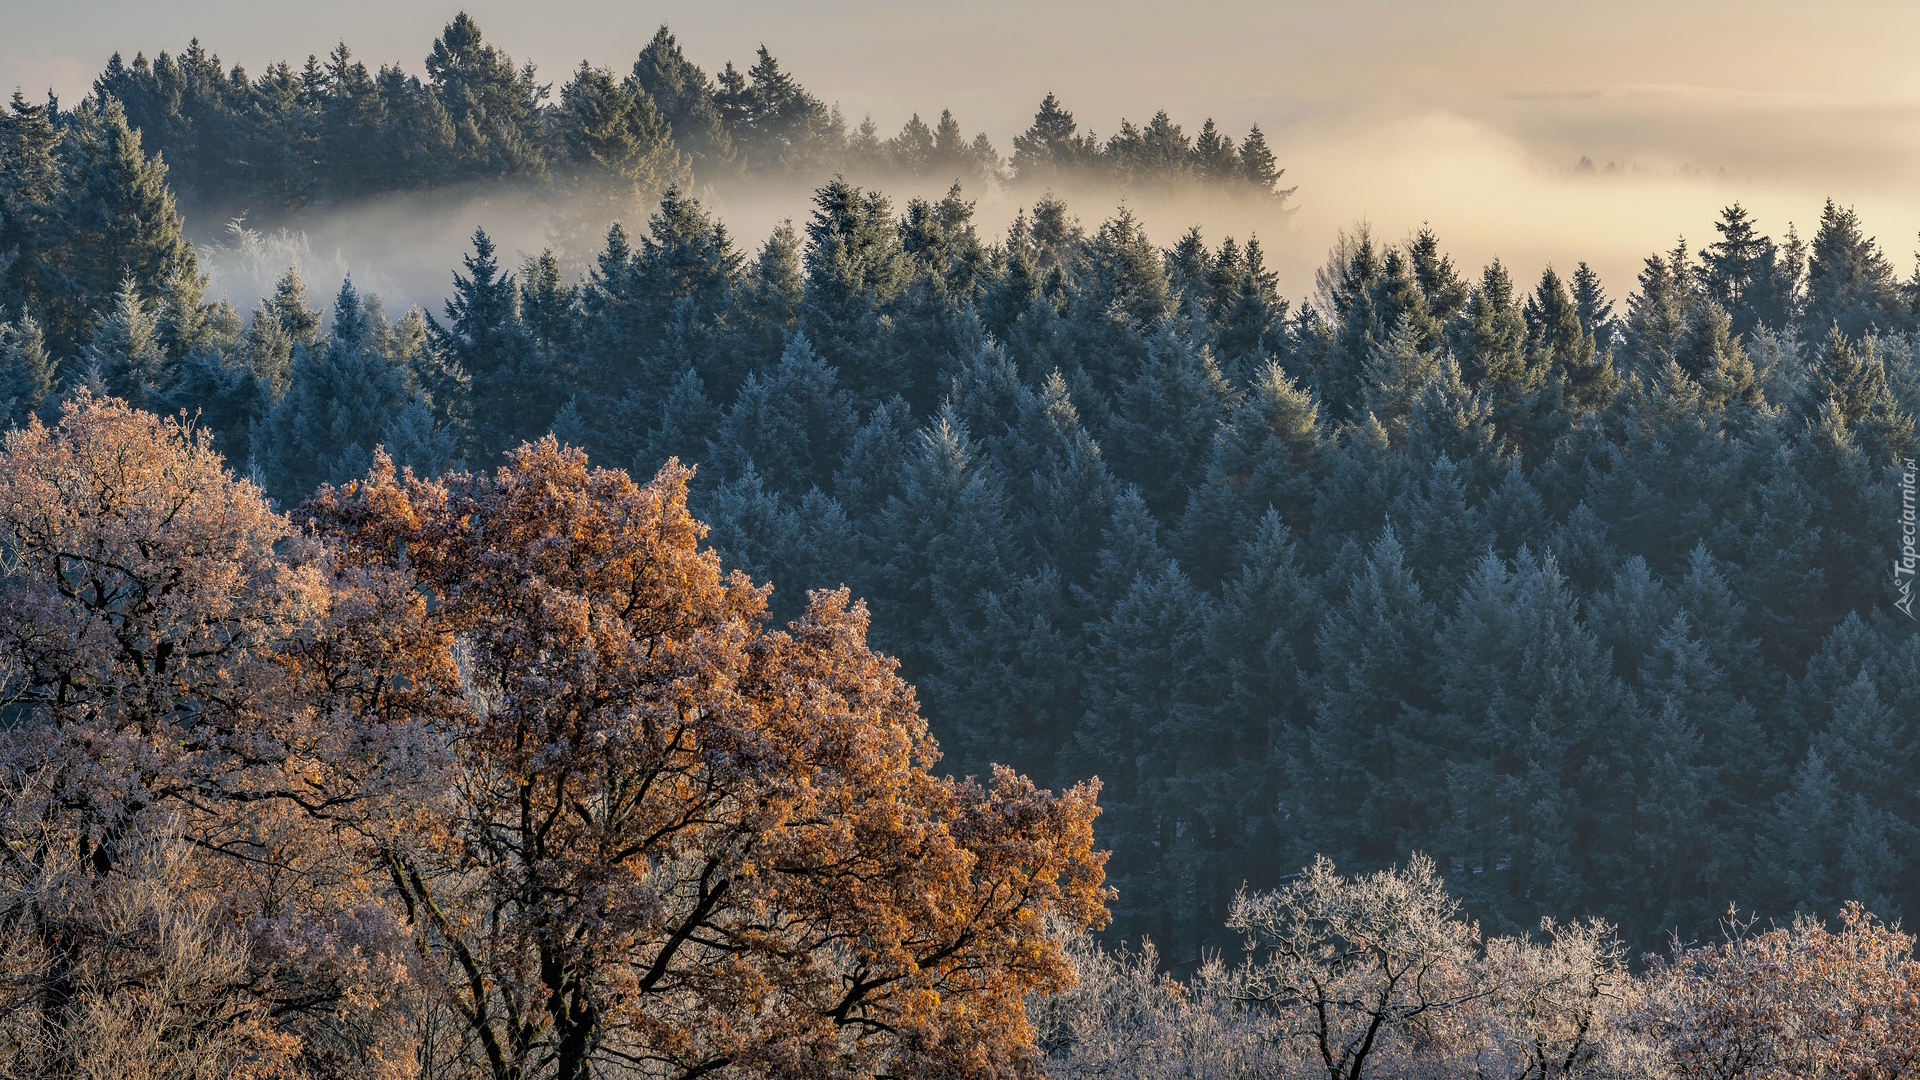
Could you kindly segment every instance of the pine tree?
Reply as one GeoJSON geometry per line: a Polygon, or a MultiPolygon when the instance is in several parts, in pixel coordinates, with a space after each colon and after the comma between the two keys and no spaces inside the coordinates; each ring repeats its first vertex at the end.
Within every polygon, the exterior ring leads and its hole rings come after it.
{"type": "MultiPolygon", "coordinates": [[[[1791,446],[1776,441],[1771,447],[1756,447],[1755,456],[1767,466],[1748,496],[1738,526],[1737,557],[1745,571],[1738,577],[1742,595],[1752,611],[1766,662],[1776,670],[1790,670],[1815,649],[1829,622],[1824,614],[1832,605],[1829,595],[1833,582],[1825,555],[1825,529],[1818,515],[1821,498],[1800,466],[1800,457],[1791,446]]],[[[1789,758],[1800,757],[1798,749],[1789,758]]]]}
{"type": "Polygon", "coordinates": [[[1568,400],[1579,409],[1592,409],[1604,406],[1618,389],[1618,380],[1613,371],[1610,358],[1597,352],[1592,333],[1583,327],[1578,303],[1552,268],[1548,266],[1533,294],[1527,299],[1522,312],[1527,328],[1527,346],[1530,367],[1561,375],[1568,400]]]}
{"type": "Polygon", "coordinates": [[[580,287],[577,334],[583,380],[605,401],[615,400],[647,382],[651,369],[646,358],[656,347],[658,308],[649,302],[627,229],[617,222],[608,228],[604,246],[580,287]]]}
{"type": "Polygon", "coordinates": [[[307,307],[305,282],[295,267],[290,267],[276,282],[274,295],[265,302],[264,312],[277,323],[279,329],[290,347],[311,347],[316,343],[322,321],[322,311],[307,307]]]}
{"type": "Polygon", "coordinates": [[[539,103],[546,90],[535,82],[532,65],[517,69],[510,56],[484,41],[479,25],[463,11],[443,31],[424,62],[434,96],[447,115],[453,134],[456,165],[451,179],[509,176],[518,173],[537,173],[540,167],[539,103]]]}
{"type": "Polygon", "coordinates": [[[1805,304],[1804,279],[1808,261],[1806,247],[1790,223],[1784,242],[1764,253],[1755,279],[1747,291],[1745,305],[1756,325],[1776,333],[1783,333],[1798,323],[1805,304]]]}
{"type": "Polygon", "coordinates": [[[855,374],[852,386],[863,402],[881,400],[908,389],[885,351],[884,316],[912,280],[912,265],[905,252],[887,198],[835,179],[815,193],[815,210],[806,227],[808,242],[805,254],[806,300],[800,324],[824,357],[855,374]]]}
{"type": "Polygon", "coordinates": [[[1761,844],[1770,857],[1762,866],[1764,877],[1787,887],[1777,902],[1803,910],[1822,910],[1857,896],[1876,910],[1901,911],[1910,860],[1905,853],[1917,837],[1914,796],[1901,781],[1903,763],[1911,760],[1914,747],[1911,728],[1885,705],[1870,673],[1863,667],[1852,680],[1836,688],[1827,724],[1815,732],[1796,784],[1783,795],[1775,817],[1761,844]]]}
{"type": "Polygon", "coordinates": [[[1516,300],[1510,274],[1497,259],[1484,269],[1479,285],[1472,290],[1455,336],[1454,349],[1467,382],[1477,388],[1485,384],[1489,392],[1497,394],[1502,401],[1523,395],[1533,387],[1525,350],[1527,326],[1522,308],[1516,300]]]}
{"type": "Polygon", "coordinates": [[[692,301],[702,321],[717,319],[726,308],[728,295],[741,276],[743,260],[724,225],[707,212],[699,200],[672,186],[663,196],[657,211],[648,221],[648,233],[642,239],[637,264],[654,318],[661,319],[682,301],[692,301]]]}
{"type": "Polygon", "coordinates": [[[1278,276],[1264,266],[1264,252],[1257,239],[1250,238],[1239,260],[1234,265],[1231,286],[1226,290],[1223,310],[1211,321],[1214,328],[1213,346],[1225,373],[1240,386],[1250,385],[1260,377],[1267,362],[1287,350],[1286,323],[1289,305],[1278,293],[1278,276]]]}
{"type": "Polygon", "coordinates": [[[1205,121],[1200,133],[1196,136],[1192,152],[1192,164],[1199,175],[1216,182],[1231,180],[1240,172],[1240,164],[1232,138],[1221,133],[1210,116],[1205,121]]]}
{"type": "Polygon", "coordinates": [[[1885,369],[1871,340],[1854,343],[1837,327],[1831,329],[1809,368],[1807,386],[1798,411],[1810,424],[1833,424],[1836,435],[1855,445],[1874,463],[1897,460],[1912,451],[1915,439],[1913,418],[1900,411],[1889,390],[1885,369]]]}
{"type": "Polygon", "coordinates": [[[632,422],[625,426],[645,436],[631,458],[635,475],[653,475],[670,460],[677,458],[684,464],[695,464],[703,458],[723,415],[712,402],[698,373],[687,367],[664,395],[634,394],[622,400],[628,407],[615,414],[630,417],[632,422]]]}
{"type": "Polygon", "coordinates": [[[1014,138],[1012,163],[1017,179],[1027,183],[1045,183],[1054,181],[1064,173],[1088,165],[1098,152],[1091,137],[1079,135],[1072,113],[1064,108],[1050,91],[1041,102],[1032,123],[1026,132],[1014,138]]]}
{"type": "Polygon", "coordinates": [[[576,318],[580,287],[565,280],[560,262],[550,247],[537,256],[527,258],[518,275],[522,285],[522,315],[528,337],[528,367],[542,373],[556,385],[556,392],[579,387],[581,378],[578,361],[578,322],[576,318]]]}
{"type": "Polygon", "coordinates": [[[1271,195],[1283,201],[1293,193],[1293,189],[1279,189],[1278,185],[1286,170],[1276,167],[1276,159],[1267,146],[1264,134],[1256,122],[1242,142],[1239,152],[1241,177],[1259,193],[1271,195]]]}
{"type": "Polygon", "coordinates": [[[1516,465],[1493,421],[1492,404],[1466,384],[1459,367],[1450,355],[1442,359],[1412,401],[1406,428],[1406,457],[1413,463],[1429,463],[1445,458],[1460,469],[1471,491],[1480,496],[1493,488],[1516,465]]]}
{"type": "Polygon", "coordinates": [[[1142,223],[1124,206],[1119,215],[1103,223],[1085,247],[1086,267],[1079,303],[1091,311],[1112,312],[1136,333],[1145,334],[1173,312],[1173,295],[1160,251],[1146,236],[1142,223]]]}
{"type": "Polygon", "coordinates": [[[1126,935],[1148,934],[1180,962],[1196,962],[1207,939],[1197,933],[1213,913],[1202,906],[1201,875],[1208,872],[1209,842],[1228,822],[1207,819],[1204,810],[1176,787],[1184,759],[1206,748],[1192,746],[1189,733],[1203,724],[1195,711],[1208,602],[1173,562],[1143,568],[1107,612],[1089,627],[1085,682],[1087,710],[1076,736],[1071,768],[1078,774],[1103,777],[1103,842],[1113,845],[1109,873],[1122,894],[1115,906],[1115,929],[1126,935]]]}
{"type": "Polygon", "coordinates": [[[1494,535],[1494,549],[1502,558],[1513,559],[1521,549],[1540,550],[1546,548],[1547,518],[1546,507],[1538,491],[1528,480],[1517,463],[1510,461],[1501,480],[1481,505],[1494,535]]]}
{"type": "Polygon", "coordinates": [[[802,267],[800,240],[789,222],[780,224],[762,246],[744,278],[732,296],[737,317],[735,344],[752,367],[772,364],[783,349],[786,336],[796,330],[806,285],[802,267]]]}
{"type": "Polygon", "coordinates": [[[1639,290],[1629,301],[1629,312],[1622,330],[1628,369],[1644,378],[1653,378],[1671,361],[1676,360],[1687,334],[1690,316],[1699,299],[1695,283],[1695,272],[1683,239],[1669,254],[1648,256],[1638,278],[1639,290]]]}
{"type": "Polygon", "coordinates": [[[630,83],[617,81],[612,70],[591,67],[584,60],[563,89],[555,122],[566,159],[581,182],[598,187],[614,183],[644,188],[663,179],[672,169],[672,138],[670,129],[647,94],[636,92],[630,83]]]}
{"type": "Polygon", "coordinates": [[[1035,553],[1056,565],[1065,588],[1085,587],[1097,567],[1102,534],[1110,521],[1119,491],[1098,445],[1082,424],[1065,382],[1057,371],[1050,374],[1037,392],[1021,395],[1019,416],[1005,438],[1005,448],[996,453],[1010,477],[1016,513],[1035,553]]]}
{"type": "Polygon", "coordinates": [[[1701,250],[1701,284],[1706,296],[1729,313],[1734,334],[1749,335],[1761,322],[1756,304],[1766,287],[1765,279],[1771,272],[1779,253],[1769,237],[1757,233],[1750,213],[1736,201],[1722,211],[1720,220],[1713,224],[1721,239],[1701,250]]]}
{"type": "Polygon", "coordinates": [[[1524,554],[1510,567],[1489,555],[1469,578],[1456,609],[1438,638],[1437,662],[1450,758],[1448,782],[1452,814],[1442,846],[1463,892],[1504,925],[1530,925],[1546,910],[1618,908],[1630,896],[1637,865],[1632,838],[1639,721],[1632,698],[1614,676],[1606,652],[1578,617],[1573,592],[1553,561],[1524,554]]]}
{"type": "Polygon", "coordinates": [[[1385,339],[1373,342],[1364,359],[1361,370],[1363,384],[1362,407],[1387,430],[1396,443],[1403,441],[1415,398],[1437,373],[1439,360],[1435,353],[1422,349],[1420,335],[1407,315],[1403,314],[1385,339]]]}
{"type": "MultiPolygon", "coordinates": [[[[1009,580],[999,551],[1008,515],[1004,482],[959,422],[945,412],[917,433],[907,450],[897,493],[889,496],[873,527],[876,627],[886,627],[910,670],[929,671],[946,622],[972,612],[982,592],[1004,590],[1009,580]]],[[[969,737],[962,733],[959,742],[965,746],[969,737]]]]}
{"type": "Polygon", "coordinates": [[[1242,883],[1276,882],[1295,866],[1301,820],[1295,794],[1288,783],[1288,755],[1302,743],[1311,714],[1310,680],[1304,672],[1312,667],[1319,600],[1300,563],[1297,545],[1278,513],[1270,509],[1235,553],[1235,569],[1221,584],[1218,601],[1209,607],[1204,632],[1209,662],[1202,668],[1205,711],[1196,713],[1206,726],[1188,732],[1196,747],[1205,744],[1203,765],[1182,780],[1195,789],[1190,797],[1228,827],[1216,831],[1218,851],[1205,884],[1212,904],[1219,904],[1242,883]]]}
{"type": "Polygon", "coordinates": [[[157,319],[141,295],[136,282],[131,277],[123,281],[111,308],[101,313],[94,321],[91,339],[78,361],[87,380],[104,388],[107,393],[140,408],[152,408],[165,399],[171,389],[175,372],[160,344],[157,319]]]}
{"type": "Polygon", "coordinates": [[[1407,553],[1412,564],[1421,568],[1424,584],[1430,596],[1443,601],[1451,598],[1475,562],[1492,550],[1495,536],[1479,507],[1470,504],[1467,480],[1459,469],[1443,455],[1424,470],[1419,487],[1405,490],[1389,510],[1389,520],[1404,523],[1407,553]]]}
{"type": "Polygon", "coordinates": [[[1612,654],[1615,671],[1630,681],[1639,679],[1642,666],[1676,616],[1682,615],[1679,604],[1661,580],[1654,576],[1643,556],[1633,555],[1623,559],[1604,592],[1597,590],[1588,595],[1585,607],[1587,622],[1598,640],[1612,654]]]}
{"type": "Polygon", "coordinates": [[[31,105],[16,88],[8,110],[0,113],[0,305],[18,310],[28,301],[33,283],[31,257],[22,258],[41,242],[47,225],[45,219],[61,181],[60,164],[56,154],[61,139],[54,123],[56,108],[51,105],[31,105]]]}
{"type": "Polygon", "coordinates": [[[865,521],[877,517],[896,493],[913,440],[911,413],[903,399],[897,398],[873,408],[851,441],[846,456],[835,471],[833,494],[856,520],[865,521]]]}
{"type": "Polygon", "coordinates": [[[1392,448],[1387,431],[1371,418],[1361,427],[1342,429],[1336,445],[1329,450],[1329,459],[1315,495],[1312,531],[1309,535],[1317,566],[1325,566],[1325,559],[1352,539],[1376,534],[1385,522],[1385,511],[1411,481],[1410,463],[1392,448]]]}
{"type": "Polygon", "coordinates": [[[1578,266],[1572,279],[1571,292],[1583,332],[1592,337],[1599,352],[1604,353],[1610,352],[1618,334],[1612,315],[1612,301],[1608,298],[1596,272],[1583,261],[1578,266]]]}

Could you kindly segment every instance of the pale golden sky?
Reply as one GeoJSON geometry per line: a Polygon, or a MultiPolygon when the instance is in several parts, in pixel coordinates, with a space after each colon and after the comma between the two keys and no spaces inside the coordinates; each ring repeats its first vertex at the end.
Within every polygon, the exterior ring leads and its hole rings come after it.
{"type": "MultiPolygon", "coordinates": [[[[1237,133],[1256,120],[1268,130],[1303,209],[1286,228],[1264,223],[1291,296],[1302,295],[1335,230],[1363,218],[1390,239],[1429,220],[1460,259],[1474,265],[1497,253],[1528,275],[1546,262],[1593,261],[1623,294],[1641,255],[1682,233],[1707,240],[1716,208],[1738,197],[1776,234],[1792,218],[1806,231],[1827,194],[1856,206],[1900,267],[1910,266],[1920,224],[1920,3],[1805,3],[1287,2],[1196,3],[871,0],[830,4],[475,0],[466,4],[493,41],[557,81],[582,58],[623,70],[659,23],[669,22],[693,58],[711,71],[765,42],[813,93],[892,132],[910,113],[952,108],[968,131],[984,128],[1004,152],[1049,89],[1101,134],[1163,106],[1192,131],[1209,114],[1237,133]],[[1628,167],[1626,176],[1580,179],[1569,171],[1582,154],[1628,167]]],[[[300,59],[344,39],[367,62],[399,61],[412,71],[457,5],[365,0],[288,4],[225,0],[0,2],[0,84],[78,96],[111,52],[178,50],[191,37],[255,72],[270,59],[300,59]]]]}

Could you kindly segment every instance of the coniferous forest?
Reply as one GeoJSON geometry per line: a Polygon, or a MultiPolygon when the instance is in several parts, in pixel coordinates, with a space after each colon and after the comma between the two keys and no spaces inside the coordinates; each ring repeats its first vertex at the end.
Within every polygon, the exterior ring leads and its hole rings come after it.
{"type": "Polygon", "coordinates": [[[459,15],[413,74],[332,54],[249,74],[201,47],[111,62],[81,102],[14,100],[0,118],[0,654],[6,824],[3,1076],[184,1076],[165,1054],[200,1054],[230,1076],[1575,1076],[1901,1076],[1920,1053],[1919,969],[1897,924],[1920,907],[1920,646],[1899,561],[1920,409],[1920,291],[1838,197],[1806,240],[1733,204],[1625,282],[1603,283],[1574,250],[1557,266],[1458,265],[1438,235],[1342,234],[1306,296],[1283,297],[1258,237],[1188,234],[1163,247],[1131,212],[1055,197],[1074,176],[1282,203],[1292,194],[1262,133],[1186,132],[1165,113],[1098,138],[1049,93],[1007,155],[944,112],[887,137],[813,98],[770,54],[707,74],[664,27],[626,71],[581,64],[556,93],[459,15]],[[210,301],[185,215],[302,211],[480,181],[587,192],[646,216],[607,221],[584,275],[550,252],[515,263],[478,230],[438,309],[397,312],[346,282],[284,278],[249,311],[210,301]],[[759,238],[732,234],[702,187],[740,176],[815,184],[808,215],[759,238]],[[842,177],[879,171],[951,190],[902,202],[842,177]],[[1004,235],[975,225],[975,199],[991,187],[1025,206],[1004,235]]]}

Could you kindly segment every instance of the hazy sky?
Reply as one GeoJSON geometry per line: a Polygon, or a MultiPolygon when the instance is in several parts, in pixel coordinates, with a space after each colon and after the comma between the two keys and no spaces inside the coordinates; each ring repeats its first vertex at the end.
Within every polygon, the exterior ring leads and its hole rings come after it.
{"type": "MultiPolygon", "coordinates": [[[[473,0],[465,5],[492,40],[557,82],[583,58],[624,70],[658,24],[669,23],[695,61],[714,71],[728,58],[744,64],[762,41],[817,95],[892,132],[912,113],[952,108],[968,132],[984,128],[1004,153],[1049,89],[1101,134],[1164,107],[1191,131],[1209,114],[1237,134],[1257,120],[1269,133],[1303,208],[1280,237],[1266,236],[1293,296],[1302,293],[1337,229],[1364,218],[1389,239],[1429,221],[1464,263],[1499,255],[1529,274],[1546,262],[1593,261],[1623,294],[1640,256],[1680,235],[1707,240],[1716,208],[1738,197],[1776,232],[1791,218],[1806,232],[1826,195],[1855,205],[1903,268],[1911,260],[1920,219],[1920,95],[1912,53],[1920,37],[1920,5],[1910,3],[1394,2],[1390,0],[1190,3],[894,0],[811,4],[473,0]],[[1570,170],[1581,155],[1626,167],[1625,176],[1582,178],[1570,170]]],[[[254,72],[271,59],[301,59],[344,39],[368,63],[400,62],[412,71],[457,5],[394,0],[291,4],[226,0],[68,0],[62,4],[0,0],[0,84],[78,97],[112,51],[178,51],[191,37],[254,72]]]]}

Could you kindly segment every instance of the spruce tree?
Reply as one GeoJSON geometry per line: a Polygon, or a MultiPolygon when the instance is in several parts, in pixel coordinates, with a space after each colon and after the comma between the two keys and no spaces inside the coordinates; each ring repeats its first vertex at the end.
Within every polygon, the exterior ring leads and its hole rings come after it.
{"type": "Polygon", "coordinates": [[[16,272],[26,275],[22,297],[41,318],[49,346],[57,356],[71,354],[93,335],[93,313],[115,307],[123,285],[130,280],[144,301],[151,303],[177,274],[196,274],[195,254],[183,234],[183,222],[166,183],[166,165],[142,152],[139,134],[132,129],[119,102],[111,98],[85,102],[62,124],[58,188],[47,206],[45,230],[16,272]]]}
{"type": "Polygon", "coordinates": [[[78,360],[83,379],[104,389],[107,394],[124,399],[136,407],[154,408],[167,398],[175,373],[162,347],[158,333],[158,320],[140,294],[137,283],[130,277],[123,281],[111,307],[94,318],[91,339],[78,360]]]}
{"type": "Polygon", "coordinates": [[[1404,441],[1408,420],[1416,397],[1437,372],[1439,361],[1435,353],[1422,348],[1421,337],[1409,316],[1403,313],[1385,339],[1373,342],[1362,363],[1362,409],[1387,430],[1396,443],[1404,441]]]}
{"type": "Polygon", "coordinates": [[[649,98],[668,124],[675,147],[692,157],[696,167],[707,169],[724,167],[732,158],[732,149],[713,98],[713,81],[696,65],[692,64],[664,24],[636,59],[629,81],[649,98]]]}
{"type": "Polygon", "coordinates": [[[562,89],[555,123],[566,160],[582,184],[591,187],[619,185],[644,187],[662,180],[672,170],[672,133],[651,98],[616,78],[611,70],[591,67],[584,61],[562,89]]]}
{"type": "Polygon", "coordinates": [[[1362,566],[1321,620],[1314,643],[1320,662],[1307,738],[1295,744],[1288,767],[1296,802],[1291,826],[1311,850],[1363,865],[1387,865],[1415,850],[1430,850],[1447,815],[1446,775],[1436,765],[1445,761],[1447,748],[1433,716],[1435,671],[1430,664],[1440,623],[1437,609],[1425,594],[1393,528],[1389,527],[1369,547],[1362,566]]]}
{"type": "Polygon", "coordinates": [[[461,11],[435,41],[424,63],[435,99],[445,111],[454,137],[455,166],[448,180],[536,173],[541,167],[539,102],[546,90],[535,82],[533,66],[517,67],[510,56],[484,41],[480,26],[468,15],[461,11]]]}
{"type": "Polygon", "coordinates": [[[1144,363],[1133,377],[1118,389],[1110,441],[1117,472],[1139,486],[1153,512],[1164,520],[1175,520],[1183,512],[1189,491],[1201,479],[1210,447],[1232,401],[1233,393],[1206,350],[1168,325],[1150,339],[1144,363]]]}
{"type": "Polygon", "coordinates": [[[0,323],[0,408],[4,408],[7,426],[22,426],[46,404],[57,385],[57,365],[47,351],[43,332],[30,314],[24,312],[10,323],[0,323]]]}
{"type": "Polygon", "coordinates": [[[907,390],[886,349],[885,317],[911,281],[912,271],[887,199],[836,179],[815,193],[815,210],[806,227],[808,242],[805,254],[806,303],[800,314],[802,327],[824,357],[850,371],[852,387],[863,402],[881,400],[907,390]]]}
{"type": "Polygon", "coordinates": [[[1439,701],[1444,708],[1451,815],[1441,848],[1463,893],[1503,926],[1526,926],[1553,910],[1619,909],[1631,899],[1638,865],[1632,837],[1640,724],[1636,703],[1611,672],[1610,658],[1578,616],[1573,592],[1552,558],[1538,559],[1526,552],[1510,567],[1490,554],[1470,576],[1438,642],[1439,701]]]}
{"type": "Polygon", "coordinates": [[[1080,135],[1071,112],[1065,109],[1054,94],[1049,91],[1040,104],[1032,123],[1026,132],[1014,138],[1012,164],[1017,178],[1026,183],[1046,183],[1054,181],[1066,173],[1090,163],[1098,151],[1090,136],[1080,135]]]}
{"type": "Polygon", "coordinates": [[[1329,438],[1321,426],[1316,402],[1271,361],[1259,379],[1234,405],[1225,422],[1214,434],[1199,484],[1190,496],[1181,526],[1181,550],[1201,583],[1210,585],[1228,574],[1236,545],[1253,540],[1267,514],[1277,514],[1288,527],[1302,532],[1311,526],[1315,483],[1324,467],[1329,438]]]}
{"type": "Polygon", "coordinates": [[[490,462],[494,456],[523,440],[542,434],[564,400],[557,385],[529,365],[528,335],[521,314],[520,291],[514,274],[501,272],[493,243],[484,230],[476,230],[473,237],[474,253],[462,258],[466,274],[454,273],[454,295],[445,303],[445,326],[428,316],[429,337],[443,367],[461,372],[469,382],[471,395],[464,415],[463,450],[476,465],[490,462]]]}
{"type": "Polygon", "coordinates": [[[19,311],[35,294],[44,300],[48,294],[31,292],[37,286],[32,272],[37,265],[30,254],[34,248],[46,242],[47,217],[61,181],[60,164],[56,154],[61,138],[54,122],[57,109],[51,105],[32,105],[16,88],[7,111],[0,112],[0,306],[19,311]]]}
{"type": "Polygon", "coordinates": [[[834,468],[840,463],[859,424],[848,392],[837,384],[837,370],[822,362],[804,336],[795,336],[772,373],[750,375],[709,442],[707,458],[726,476],[743,475],[749,464],[774,491],[799,496],[812,487],[829,487],[834,468]]]}
{"type": "MultiPolygon", "coordinates": [[[[296,504],[323,482],[337,484],[364,475],[373,462],[373,452],[402,424],[410,437],[409,454],[437,449],[429,431],[419,431],[420,417],[406,415],[419,393],[410,386],[407,370],[378,351],[369,314],[350,280],[344,282],[333,307],[331,331],[320,348],[297,348],[288,391],[266,414],[250,438],[269,492],[286,505],[296,504]]],[[[422,473],[435,473],[446,466],[446,460],[410,460],[396,455],[397,465],[418,465],[422,473]]]]}
{"type": "Polygon", "coordinates": [[[1592,332],[1583,327],[1578,303],[1550,266],[1523,307],[1530,367],[1558,374],[1564,382],[1567,400],[1578,409],[1594,409],[1605,405],[1619,388],[1609,357],[1597,352],[1592,332]]]}
{"type": "Polygon", "coordinates": [[[1087,627],[1086,712],[1076,736],[1071,768],[1077,773],[1102,776],[1104,816],[1100,837],[1114,849],[1108,872],[1121,891],[1114,910],[1115,928],[1125,935],[1146,934],[1165,945],[1168,957],[1183,963],[1197,962],[1210,937],[1201,935],[1215,913],[1202,897],[1203,876],[1215,874],[1210,848],[1231,823],[1207,816],[1207,805],[1180,788],[1180,774],[1194,756],[1207,753],[1189,734],[1205,725],[1196,712],[1208,600],[1170,560],[1141,570],[1101,618],[1087,627]]]}
{"type": "Polygon", "coordinates": [[[1806,299],[1801,318],[1801,339],[1815,342],[1835,330],[1849,338],[1910,329],[1911,317],[1901,298],[1893,267],[1873,238],[1864,235],[1853,208],[1840,208],[1830,198],[1823,209],[1820,226],[1813,240],[1807,264],[1806,299]]]}

